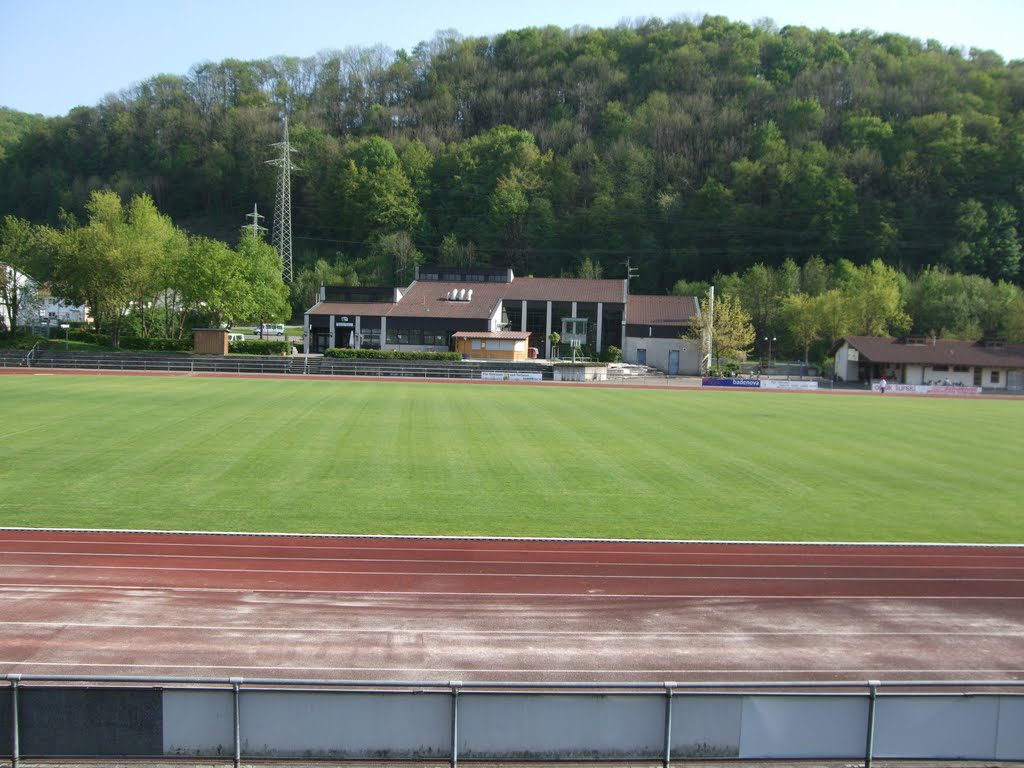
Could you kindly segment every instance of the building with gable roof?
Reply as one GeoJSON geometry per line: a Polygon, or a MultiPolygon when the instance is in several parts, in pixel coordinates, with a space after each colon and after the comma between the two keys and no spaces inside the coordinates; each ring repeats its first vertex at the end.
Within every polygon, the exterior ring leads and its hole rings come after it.
{"type": "Polygon", "coordinates": [[[454,333],[516,332],[529,334],[529,344],[541,358],[552,358],[576,345],[593,351],[599,356],[611,345],[622,349],[624,362],[649,365],[673,374],[697,374],[700,366],[699,343],[681,337],[698,311],[695,297],[628,295],[626,279],[516,278],[511,269],[436,267],[418,267],[414,282],[406,288],[321,287],[320,301],[305,313],[305,353],[318,353],[334,347],[428,351],[454,350],[454,333]],[[551,333],[559,333],[559,349],[552,349],[551,333]]]}
{"type": "Polygon", "coordinates": [[[891,384],[964,386],[1013,391],[1024,391],[1024,345],[1004,344],[999,342],[939,339],[934,337],[909,337],[900,339],[865,336],[846,336],[833,347],[836,378],[841,381],[874,383],[884,378],[891,384]]]}

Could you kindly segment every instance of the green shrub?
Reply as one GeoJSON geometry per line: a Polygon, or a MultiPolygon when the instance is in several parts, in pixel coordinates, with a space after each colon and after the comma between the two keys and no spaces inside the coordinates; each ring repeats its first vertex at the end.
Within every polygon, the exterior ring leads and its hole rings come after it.
{"type": "Polygon", "coordinates": [[[0,348],[9,349],[21,349],[28,350],[32,348],[37,342],[44,341],[41,337],[19,332],[15,333],[6,332],[0,335],[0,348]]]}
{"type": "Polygon", "coordinates": [[[716,366],[711,366],[708,371],[708,376],[715,378],[730,378],[739,376],[741,372],[740,367],[738,363],[726,363],[716,366]]]}
{"type": "Polygon", "coordinates": [[[246,340],[234,341],[229,343],[229,352],[233,354],[266,356],[271,355],[287,355],[291,349],[291,343],[287,341],[279,341],[259,340],[256,339],[252,340],[246,340]]]}
{"type": "Polygon", "coordinates": [[[98,333],[90,328],[85,327],[69,328],[68,335],[69,340],[105,346],[109,346],[110,342],[109,335],[98,333]]]}
{"type": "Polygon", "coordinates": [[[122,336],[120,340],[120,349],[136,351],[191,352],[194,348],[194,343],[192,338],[175,339],[122,336]]]}
{"type": "Polygon", "coordinates": [[[613,362],[615,363],[622,362],[622,354],[621,349],[613,345],[609,345],[602,350],[601,358],[600,359],[605,362],[613,362]]]}
{"type": "Polygon", "coordinates": [[[396,360],[461,361],[461,354],[454,352],[445,352],[441,353],[389,350],[354,349],[346,348],[330,348],[324,354],[328,357],[347,359],[396,360]]]}

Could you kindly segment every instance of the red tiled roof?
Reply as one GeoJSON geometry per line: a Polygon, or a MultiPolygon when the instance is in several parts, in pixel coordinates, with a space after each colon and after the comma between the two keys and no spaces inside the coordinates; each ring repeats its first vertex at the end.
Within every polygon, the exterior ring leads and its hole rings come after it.
{"type": "Polygon", "coordinates": [[[529,300],[542,301],[565,301],[613,303],[623,304],[624,298],[624,280],[602,280],[563,278],[517,278],[507,285],[504,299],[516,301],[529,300]]]}
{"type": "Polygon", "coordinates": [[[483,332],[473,331],[459,331],[452,334],[452,338],[471,338],[494,339],[521,340],[527,339],[531,334],[530,332],[510,331],[483,332]]]}
{"type": "MultiPolygon", "coordinates": [[[[510,283],[419,281],[413,283],[399,301],[375,303],[363,302],[321,302],[308,310],[308,314],[316,316],[347,315],[401,317],[427,317],[482,320],[492,317],[500,301],[569,301],[622,305],[624,297],[624,280],[588,280],[568,278],[517,278],[510,283]],[[448,298],[453,290],[466,291],[466,300],[455,300],[448,298]]],[[[656,296],[630,296],[629,322],[653,325],[686,325],[696,312],[692,297],[656,296]]]]}
{"type": "Polygon", "coordinates": [[[627,323],[631,325],[674,326],[689,326],[697,314],[697,306],[694,297],[685,296],[638,295],[629,296],[627,323]]]}
{"type": "Polygon", "coordinates": [[[401,301],[388,313],[388,317],[425,317],[475,319],[488,319],[494,314],[508,284],[500,283],[479,283],[423,281],[413,283],[401,301]],[[465,291],[468,298],[464,300],[453,300],[448,298],[452,290],[465,291]]]}
{"type": "Polygon", "coordinates": [[[384,316],[396,305],[391,302],[332,302],[328,301],[318,303],[308,310],[307,314],[323,316],[331,315],[384,316]]]}
{"type": "Polygon", "coordinates": [[[934,365],[953,365],[1024,368],[1024,345],[989,345],[979,342],[958,340],[928,339],[912,343],[898,339],[864,336],[849,336],[842,339],[871,362],[934,365]]]}

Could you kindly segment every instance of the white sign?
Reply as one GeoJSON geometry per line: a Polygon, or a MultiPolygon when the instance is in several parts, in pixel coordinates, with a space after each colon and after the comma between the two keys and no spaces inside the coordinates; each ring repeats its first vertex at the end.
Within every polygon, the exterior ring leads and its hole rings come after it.
{"type": "Polygon", "coordinates": [[[761,379],[760,388],[765,389],[788,389],[811,390],[818,389],[818,381],[788,380],[761,379]]]}
{"type": "Polygon", "coordinates": [[[504,371],[481,371],[481,380],[531,381],[541,381],[543,378],[541,372],[526,372],[504,371]]]}
{"type": "MultiPolygon", "coordinates": [[[[978,395],[982,393],[982,389],[978,387],[958,386],[940,386],[897,384],[889,384],[885,392],[911,394],[927,394],[951,396],[965,396],[978,395]]],[[[880,385],[876,383],[872,385],[872,391],[880,392],[880,385]]]]}

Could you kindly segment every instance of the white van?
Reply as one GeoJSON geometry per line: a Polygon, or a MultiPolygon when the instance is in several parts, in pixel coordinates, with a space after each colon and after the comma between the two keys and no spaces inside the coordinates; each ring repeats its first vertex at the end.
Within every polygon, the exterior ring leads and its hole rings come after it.
{"type": "Polygon", "coordinates": [[[243,333],[229,332],[228,337],[229,343],[245,340],[245,336],[243,333]]]}
{"type": "Polygon", "coordinates": [[[264,325],[254,327],[252,333],[257,336],[261,335],[266,336],[285,336],[285,326],[282,324],[262,324],[264,325]]]}

